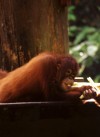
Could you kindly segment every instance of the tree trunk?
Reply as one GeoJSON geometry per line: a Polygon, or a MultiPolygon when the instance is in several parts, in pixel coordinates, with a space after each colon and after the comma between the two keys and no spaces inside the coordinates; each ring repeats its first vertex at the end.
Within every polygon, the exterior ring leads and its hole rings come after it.
{"type": "Polygon", "coordinates": [[[60,0],[0,0],[0,25],[1,23],[0,32],[0,37],[1,41],[0,48],[0,60],[2,60],[0,66],[4,69],[10,70],[22,65],[35,55],[43,51],[50,51],[60,53],[64,53],[68,52],[68,43],[67,22],[67,9],[62,5],[60,0]]]}

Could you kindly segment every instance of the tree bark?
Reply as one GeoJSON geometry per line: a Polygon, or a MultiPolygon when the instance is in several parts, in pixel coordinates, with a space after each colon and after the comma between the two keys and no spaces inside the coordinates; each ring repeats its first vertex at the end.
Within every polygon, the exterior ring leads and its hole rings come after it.
{"type": "Polygon", "coordinates": [[[43,51],[50,51],[60,53],[67,53],[68,51],[68,43],[67,22],[67,9],[66,7],[62,5],[60,0],[1,0],[0,3],[0,25],[1,23],[0,32],[0,37],[1,41],[0,48],[0,60],[2,60],[0,66],[4,69],[10,70],[22,65],[35,55],[43,51]]]}

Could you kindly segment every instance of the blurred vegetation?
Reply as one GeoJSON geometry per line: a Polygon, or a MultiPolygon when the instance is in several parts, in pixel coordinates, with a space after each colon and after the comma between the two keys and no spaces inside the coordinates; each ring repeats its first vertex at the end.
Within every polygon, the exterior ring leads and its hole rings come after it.
{"type": "MultiPolygon", "coordinates": [[[[75,13],[76,7],[74,6],[70,6],[68,10],[69,12],[68,16],[69,24],[69,33],[70,45],[70,49],[69,49],[71,54],[76,58],[80,66],[80,68],[79,75],[85,77],[83,78],[87,78],[89,76],[93,78],[95,82],[100,82],[100,28],[90,24],[93,24],[91,23],[84,24],[84,18],[81,17],[81,23],[83,19],[83,24],[81,25],[80,26],[77,22],[78,18],[75,13]]],[[[100,6],[96,7],[100,10],[100,6]]],[[[89,19],[89,16],[88,17],[89,19]]],[[[95,16],[94,17],[95,19],[95,16]]]]}

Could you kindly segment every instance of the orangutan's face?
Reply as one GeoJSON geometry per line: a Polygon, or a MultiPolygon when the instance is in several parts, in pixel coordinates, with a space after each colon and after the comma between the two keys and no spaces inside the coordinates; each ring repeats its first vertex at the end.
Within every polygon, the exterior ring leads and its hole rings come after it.
{"type": "Polygon", "coordinates": [[[65,76],[64,77],[61,81],[60,88],[65,91],[71,90],[70,89],[74,82],[75,74],[72,69],[67,69],[66,73],[65,71],[65,76]]]}

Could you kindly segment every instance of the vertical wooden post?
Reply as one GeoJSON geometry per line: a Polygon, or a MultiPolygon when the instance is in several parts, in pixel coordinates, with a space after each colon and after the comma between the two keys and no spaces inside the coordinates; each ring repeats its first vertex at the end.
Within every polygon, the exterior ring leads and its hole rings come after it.
{"type": "Polygon", "coordinates": [[[22,65],[35,55],[43,51],[50,51],[60,53],[67,53],[68,51],[68,43],[67,22],[67,8],[66,8],[62,5],[60,0],[6,0],[1,0],[0,3],[0,13],[1,17],[0,22],[1,26],[0,28],[1,32],[0,36],[1,42],[0,46],[1,50],[1,54],[0,57],[2,61],[1,66],[2,68],[10,70],[22,65]]]}

